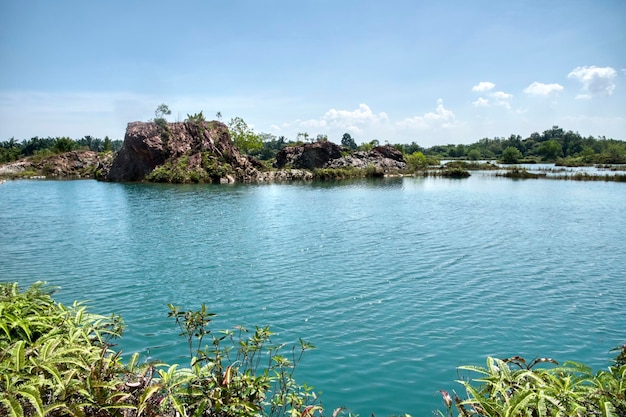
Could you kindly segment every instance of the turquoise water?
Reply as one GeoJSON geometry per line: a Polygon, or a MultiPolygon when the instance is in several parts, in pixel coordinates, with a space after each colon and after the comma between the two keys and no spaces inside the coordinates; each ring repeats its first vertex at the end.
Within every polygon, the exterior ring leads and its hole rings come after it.
{"type": "Polygon", "coordinates": [[[128,327],[119,347],[128,353],[139,351],[162,360],[186,362],[186,345],[167,316],[167,302],[193,309],[204,302],[218,315],[215,325],[220,329],[237,325],[269,325],[277,334],[275,341],[295,342],[300,336],[318,347],[306,355],[296,372],[297,380],[316,386],[327,409],[343,405],[362,416],[406,413],[424,417],[442,405],[437,389],[459,390],[457,366],[467,364],[483,365],[487,356],[551,356],[557,360],[581,360],[599,369],[609,365],[610,349],[626,341],[626,185],[618,183],[535,180],[519,181],[475,175],[466,180],[400,178],[336,183],[230,186],[199,185],[187,186],[100,183],[93,181],[10,181],[0,186],[0,280],[17,280],[25,286],[38,279],[60,286],[59,301],[86,300],[96,313],[121,313],[128,327]]]}

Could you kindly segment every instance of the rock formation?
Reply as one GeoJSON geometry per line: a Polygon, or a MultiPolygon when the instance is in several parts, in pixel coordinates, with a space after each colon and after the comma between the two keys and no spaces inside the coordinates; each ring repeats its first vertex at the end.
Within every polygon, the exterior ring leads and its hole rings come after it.
{"type": "Polygon", "coordinates": [[[283,148],[277,153],[274,167],[280,169],[289,166],[299,169],[309,169],[322,168],[330,161],[341,157],[341,148],[337,145],[331,142],[325,141],[297,146],[292,146],[283,148]]]}
{"type": "Polygon", "coordinates": [[[3,165],[0,169],[0,175],[11,176],[18,176],[21,174],[31,172],[36,176],[40,176],[52,178],[94,178],[98,176],[101,169],[111,162],[111,154],[99,154],[93,151],[71,151],[41,159],[29,158],[3,165]]]}
{"type": "Polygon", "coordinates": [[[390,145],[375,147],[370,152],[358,151],[350,154],[342,153],[342,148],[331,142],[326,141],[283,148],[278,153],[273,167],[282,168],[286,166],[303,169],[328,168],[347,168],[352,167],[362,169],[373,167],[382,172],[399,171],[405,170],[407,166],[402,153],[390,145]]]}
{"type": "Polygon", "coordinates": [[[134,122],[128,124],[122,148],[117,155],[104,179],[111,181],[140,181],[145,179],[154,169],[167,163],[175,164],[184,158],[185,171],[204,172],[212,181],[227,182],[241,181],[246,182],[257,180],[259,173],[250,161],[236,149],[230,139],[227,126],[217,121],[207,122],[187,122],[176,123],[134,122]]]}
{"type": "Polygon", "coordinates": [[[402,171],[407,169],[407,165],[402,153],[392,146],[386,145],[373,148],[370,152],[357,151],[337,159],[329,161],[325,166],[327,168],[339,168],[352,167],[362,169],[373,167],[382,172],[393,172],[402,171]]]}

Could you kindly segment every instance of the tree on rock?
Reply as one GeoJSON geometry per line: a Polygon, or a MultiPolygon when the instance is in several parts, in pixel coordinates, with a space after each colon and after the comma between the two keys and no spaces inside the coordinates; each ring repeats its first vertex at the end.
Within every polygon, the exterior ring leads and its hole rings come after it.
{"type": "Polygon", "coordinates": [[[243,153],[248,154],[252,151],[260,149],[264,146],[261,137],[254,132],[241,117],[235,117],[230,120],[228,124],[231,139],[236,147],[243,153]]]}
{"type": "Polygon", "coordinates": [[[157,120],[161,120],[165,121],[164,116],[166,115],[170,115],[171,111],[167,105],[163,103],[156,108],[155,113],[155,122],[157,122],[157,120]]]}
{"type": "Polygon", "coordinates": [[[344,133],[342,138],[341,141],[342,146],[346,147],[353,150],[357,149],[357,145],[355,141],[351,136],[349,133],[344,133]]]}

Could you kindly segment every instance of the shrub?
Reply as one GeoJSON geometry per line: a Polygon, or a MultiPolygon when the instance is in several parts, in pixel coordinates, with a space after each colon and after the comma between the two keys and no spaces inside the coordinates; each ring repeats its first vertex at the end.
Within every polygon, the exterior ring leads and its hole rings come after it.
{"type": "Polygon", "coordinates": [[[39,282],[21,293],[17,283],[0,284],[0,416],[76,416],[119,417],[142,416],[154,417],[179,415],[203,417],[312,416],[321,410],[312,387],[298,384],[293,377],[296,366],[303,354],[314,347],[303,340],[291,347],[272,343],[270,327],[256,327],[253,333],[240,326],[234,331],[212,332],[209,326],[214,315],[203,304],[199,310],[184,311],[171,305],[169,316],[174,318],[189,346],[191,366],[187,368],[155,362],[139,365],[139,354],[134,354],[126,366],[120,359],[120,353],[110,349],[112,339],[121,336],[123,324],[119,316],[106,317],[89,313],[79,302],[69,308],[55,302],[51,296],[54,290],[39,282]]]}
{"type": "Polygon", "coordinates": [[[502,360],[488,357],[486,367],[462,366],[459,369],[479,374],[479,378],[459,381],[466,391],[466,399],[454,394],[454,399],[447,391],[441,391],[446,407],[446,412],[439,411],[440,416],[461,416],[475,416],[479,417],[504,416],[516,417],[529,416],[626,416],[626,345],[616,348],[620,353],[608,371],[600,371],[594,374],[589,367],[579,363],[567,362],[560,366],[551,358],[538,358],[528,363],[519,356],[502,360]],[[556,366],[547,368],[539,368],[539,364],[551,364],[556,366]]]}
{"type": "Polygon", "coordinates": [[[54,302],[51,296],[54,290],[39,282],[20,294],[17,283],[0,285],[0,388],[0,414],[14,416],[33,415],[93,415],[97,412],[104,416],[115,415],[115,411],[131,407],[125,400],[127,396],[118,376],[124,371],[118,355],[109,349],[111,339],[121,335],[123,325],[119,316],[106,317],[87,313],[85,307],[78,303],[69,308],[54,302]]]}
{"type": "Polygon", "coordinates": [[[502,162],[505,164],[514,164],[519,163],[520,159],[522,159],[523,155],[519,149],[510,146],[505,149],[502,154],[502,162]]]}

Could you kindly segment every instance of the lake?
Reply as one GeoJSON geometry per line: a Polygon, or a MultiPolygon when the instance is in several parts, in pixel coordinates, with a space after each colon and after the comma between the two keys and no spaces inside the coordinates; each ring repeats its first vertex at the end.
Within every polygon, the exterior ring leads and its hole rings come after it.
{"type": "Polygon", "coordinates": [[[187,347],[168,315],[168,302],[189,309],[204,303],[216,314],[215,330],[237,326],[271,325],[275,341],[293,343],[301,337],[318,347],[304,356],[296,371],[297,380],[316,387],[327,410],[343,405],[362,416],[408,413],[426,417],[442,405],[438,389],[462,391],[456,366],[465,364],[484,365],[487,356],[549,356],[559,360],[583,361],[597,369],[606,368],[612,355],[609,350],[626,341],[626,183],[507,179],[475,174],[463,181],[438,178],[393,178],[324,183],[219,186],[100,183],[95,181],[10,181],[0,185],[0,281],[18,281],[24,287],[39,279],[62,288],[55,296],[58,301],[88,300],[91,311],[104,314],[119,313],[128,327],[118,346],[126,353],[143,352],[147,357],[188,364],[187,347]]]}

